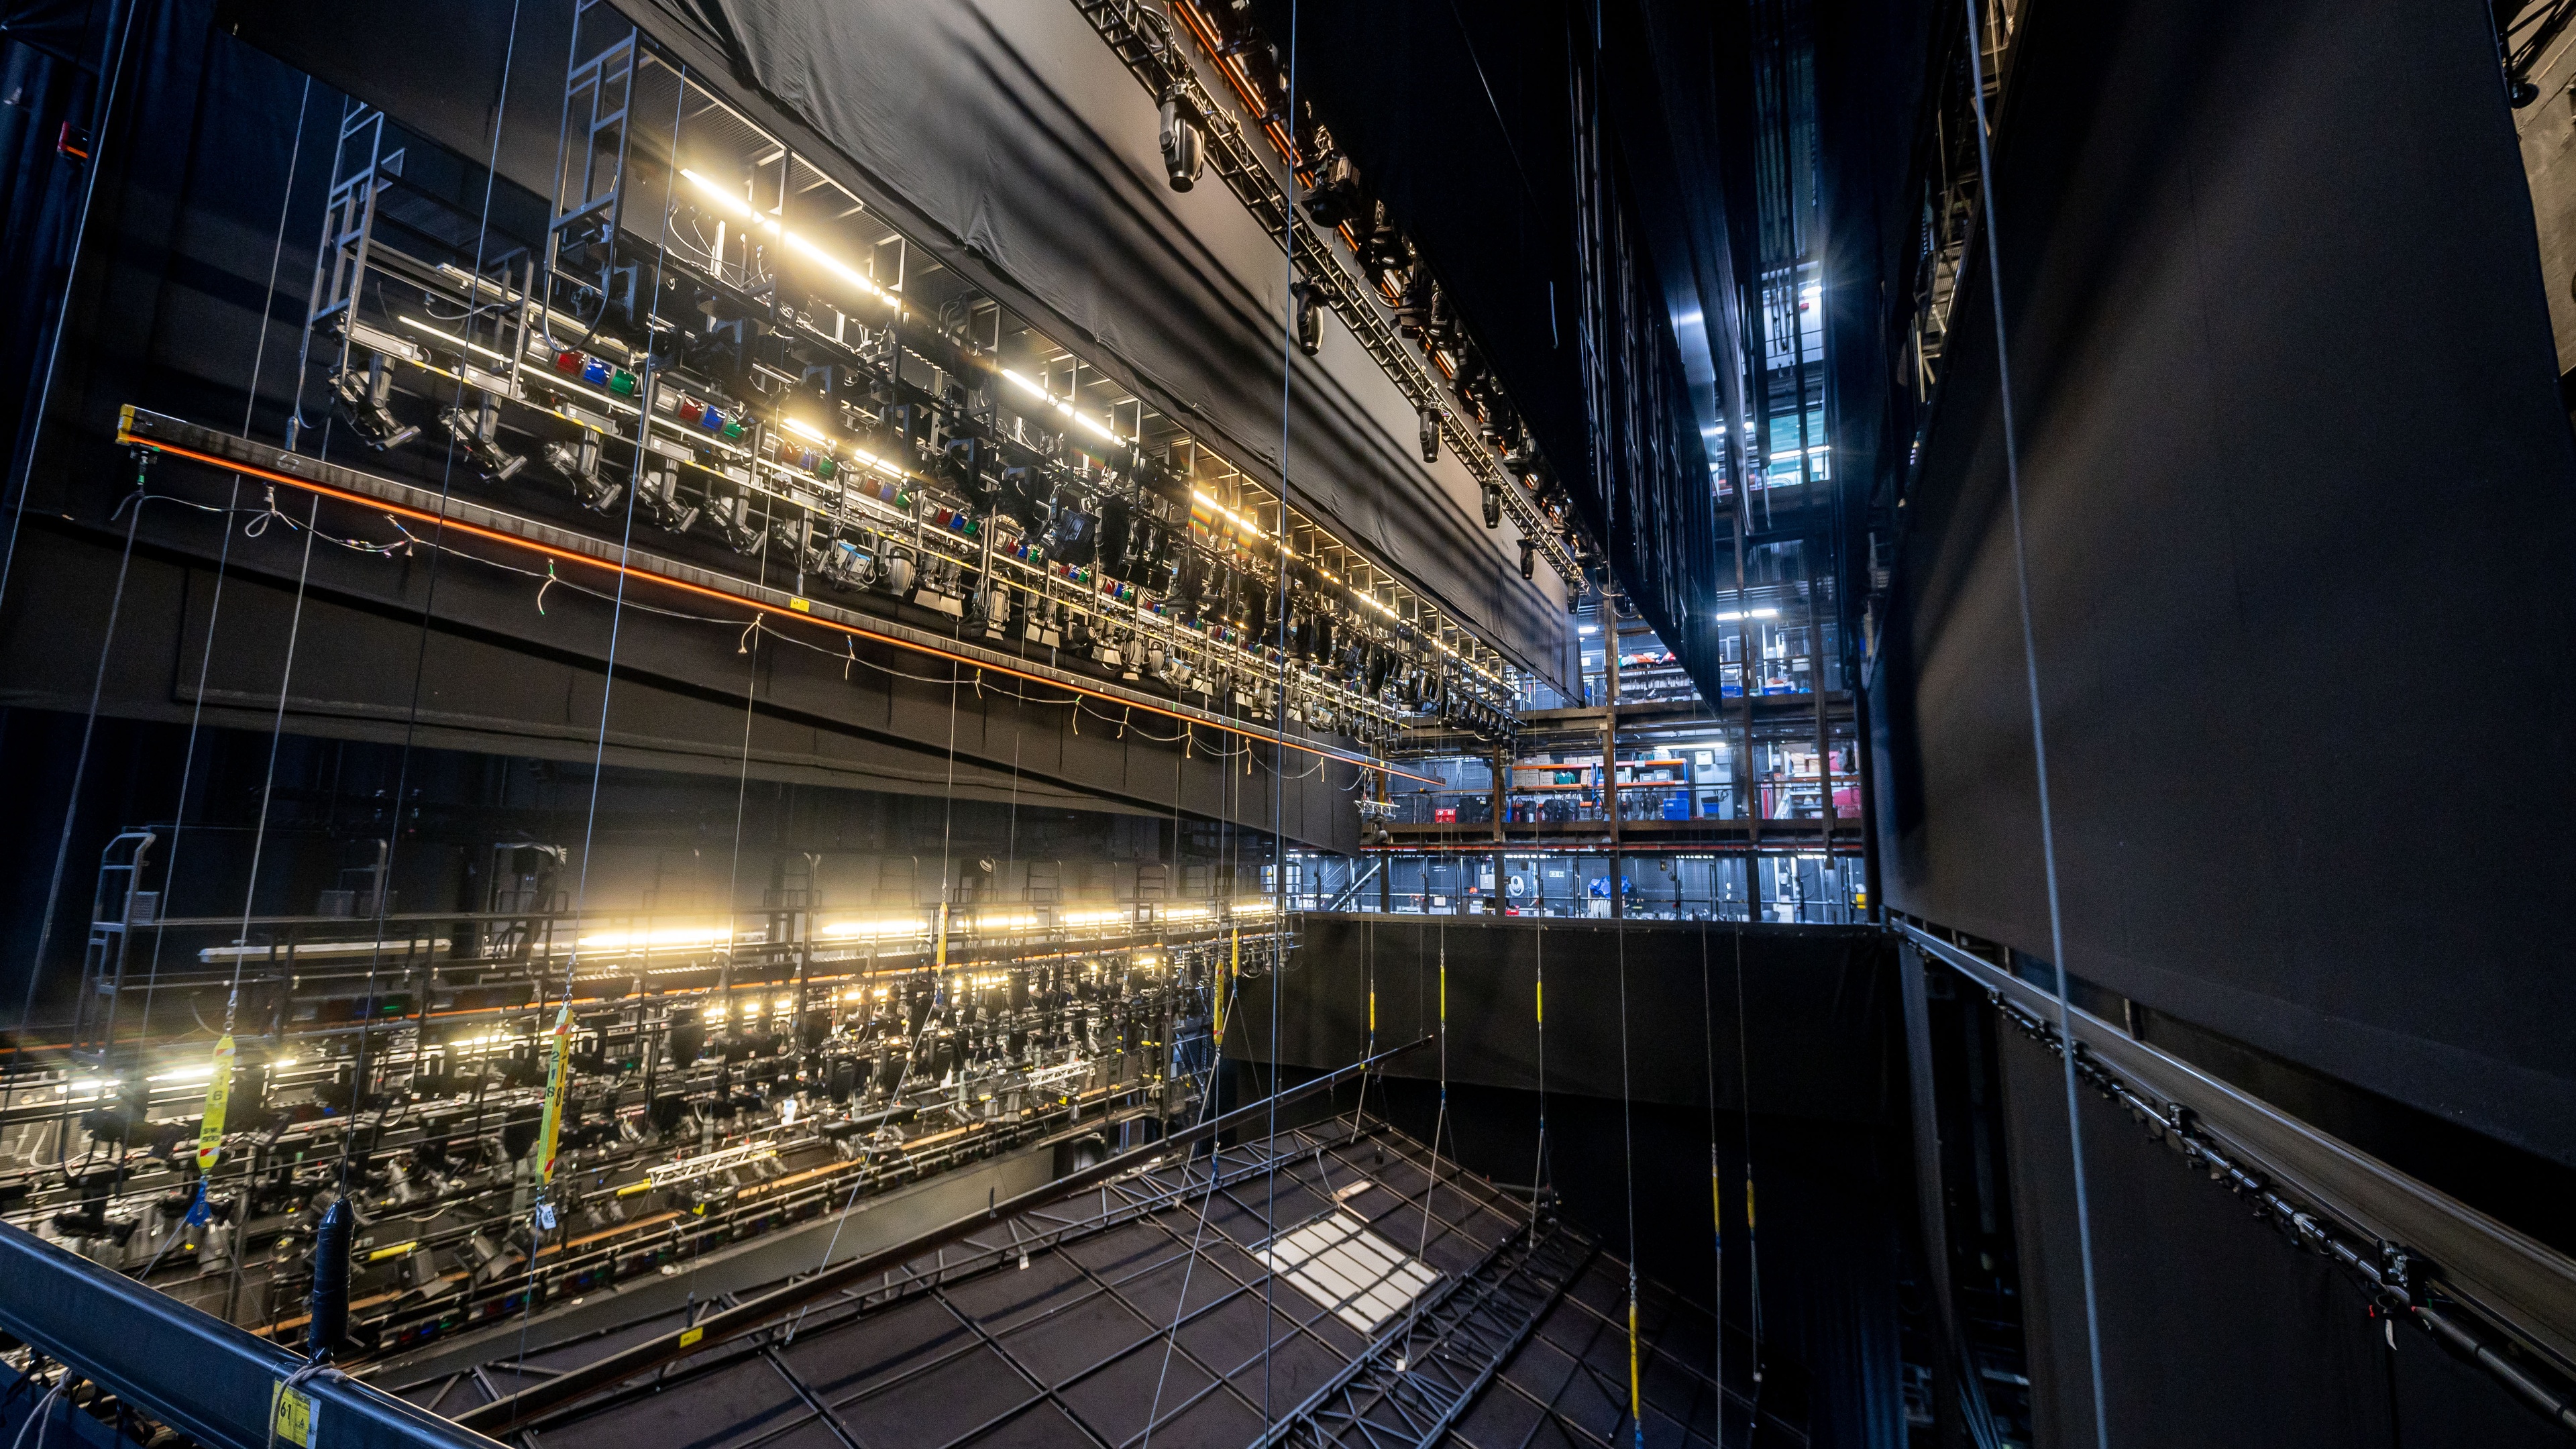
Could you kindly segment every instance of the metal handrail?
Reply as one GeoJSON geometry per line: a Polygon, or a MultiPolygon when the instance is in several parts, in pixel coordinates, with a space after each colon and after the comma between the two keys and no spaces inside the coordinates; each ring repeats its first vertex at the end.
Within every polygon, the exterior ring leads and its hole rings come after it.
{"type": "MultiPolygon", "coordinates": [[[[273,1449],[280,1442],[271,1421],[282,1386],[305,1362],[286,1350],[20,1229],[0,1223],[0,1327],[141,1411],[213,1449],[273,1449]]],[[[304,1379],[294,1390],[313,1402],[313,1422],[305,1443],[329,1442],[331,1449],[501,1449],[494,1441],[353,1379],[323,1372],[304,1379]]]]}

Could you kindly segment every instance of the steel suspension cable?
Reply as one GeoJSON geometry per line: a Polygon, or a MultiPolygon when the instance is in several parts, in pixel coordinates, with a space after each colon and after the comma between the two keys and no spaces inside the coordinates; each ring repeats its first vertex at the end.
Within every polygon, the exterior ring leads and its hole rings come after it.
{"type": "Polygon", "coordinates": [[[2018,465],[2018,452],[1992,175],[1992,153],[1985,103],[1978,0],[1966,0],[1967,36],[1981,206],[1979,229],[1984,235],[1997,355],[1997,377],[2026,691],[2032,732],[2040,830],[2059,1030],[2068,1046],[2061,1059],[2080,1257],[2095,1438],[2098,1449],[2108,1449],[2109,1437],[2091,1217],[2078,1103],[2076,1065],[2060,894],[2060,876],[2054,848],[2053,815],[2018,465]]]}

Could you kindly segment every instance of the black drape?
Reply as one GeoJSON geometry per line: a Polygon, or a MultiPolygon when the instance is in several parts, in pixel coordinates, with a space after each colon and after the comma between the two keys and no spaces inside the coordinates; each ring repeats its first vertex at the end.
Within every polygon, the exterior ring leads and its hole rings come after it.
{"type": "MultiPolygon", "coordinates": [[[[2070,972],[2148,1006],[2548,1156],[2576,1163],[2576,1063],[2562,1024],[2576,1014],[2576,979],[2558,965],[2576,888],[2576,844],[2544,823],[2576,808],[2576,673],[2563,665],[2576,630],[2576,452],[2559,402],[2530,209],[2485,10],[2474,5],[2117,3],[2034,5],[2018,42],[1998,131],[1996,202],[2018,426],[2023,525],[2070,972]]],[[[1897,909],[2052,956],[1990,297],[1981,248],[1956,306],[1872,694],[1884,890],[1897,909]]]]}

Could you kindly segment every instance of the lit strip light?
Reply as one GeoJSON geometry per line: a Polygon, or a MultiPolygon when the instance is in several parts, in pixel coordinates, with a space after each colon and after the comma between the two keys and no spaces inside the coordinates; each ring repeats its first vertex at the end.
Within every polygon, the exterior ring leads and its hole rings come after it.
{"type": "Polygon", "coordinates": [[[1107,424],[1075,409],[1069,401],[1057,398],[1045,387],[1009,369],[1001,369],[1001,375],[1038,399],[1051,405],[1058,411],[1093,433],[1110,441],[1129,445],[1134,441],[1123,437],[1107,424]]]}
{"type": "Polygon", "coordinates": [[[1273,745],[1394,777],[1435,785],[1439,781],[1374,760],[1308,744],[1281,734],[1216,720],[1113,694],[1059,678],[1032,673],[815,615],[808,609],[791,608],[519,536],[153,438],[139,436],[121,424],[116,440],[119,446],[143,446],[168,455],[290,487],[374,512],[424,523],[495,544],[524,549],[554,559],[584,565],[750,609],[767,616],[818,626],[850,636],[943,660],[951,664],[994,673],[1179,722],[1273,745]]]}
{"type": "Polygon", "coordinates": [[[786,229],[776,218],[758,211],[746,200],[733,194],[707,178],[684,168],[680,174],[739,219],[753,223],[778,237],[785,249],[806,258],[865,295],[892,305],[900,305],[900,298],[833,256],[800,233],[786,229]]]}
{"type": "MultiPolygon", "coordinates": [[[[1193,489],[1192,496],[1194,500],[1210,509],[1256,540],[1269,541],[1267,535],[1252,521],[1230,510],[1204,491],[1193,489]]],[[[1294,557],[1293,551],[1281,540],[1279,546],[1281,553],[1294,557]]]]}
{"type": "Polygon", "coordinates": [[[1737,622],[1749,619],[1769,619],[1779,617],[1781,612],[1778,608],[1765,607],[1752,609],[1748,611],[1720,611],[1715,616],[1716,620],[1723,622],[1737,622]]]}

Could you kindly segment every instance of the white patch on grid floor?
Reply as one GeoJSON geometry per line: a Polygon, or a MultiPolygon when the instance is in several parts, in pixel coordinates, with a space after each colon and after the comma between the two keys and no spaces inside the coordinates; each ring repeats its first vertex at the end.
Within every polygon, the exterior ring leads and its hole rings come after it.
{"type": "Polygon", "coordinates": [[[1278,1236],[1254,1251],[1260,1262],[1357,1330],[1369,1334],[1400,1313],[1441,1277],[1438,1271],[1379,1237],[1359,1218],[1337,1210],[1278,1236]]]}

